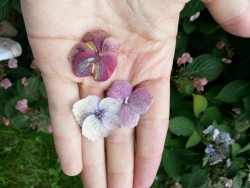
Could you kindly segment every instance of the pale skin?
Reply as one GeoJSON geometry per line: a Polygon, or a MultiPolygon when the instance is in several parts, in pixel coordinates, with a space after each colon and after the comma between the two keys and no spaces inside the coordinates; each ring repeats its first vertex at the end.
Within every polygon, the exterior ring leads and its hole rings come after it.
{"type": "MultiPolygon", "coordinates": [[[[168,126],[169,112],[169,91],[170,77],[175,47],[175,40],[180,12],[188,0],[157,0],[151,1],[143,0],[95,0],[56,0],[52,1],[48,0],[39,1],[31,0],[21,0],[22,8],[29,40],[36,61],[41,71],[47,89],[50,111],[54,132],[54,142],[64,172],[71,176],[81,173],[85,188],[146,188],[150,187],[154,179],[160,163],[168,126]],[[107,138],[93,143],[83,137],[71,111],[73,104],[80,99],[93,94],[104,98],[104,93],[114,80],[127,80],[135,87],[142,87],[149,91],[154,98],[154,102],[148,113],[141,116],[138,126],[134,129],[124,127],[114,132],[107,138]],[[95,82],[92,77],[78,78],[74,76],[71,65],[67,59],[68,54],[72,47],[81,41],[82,37],[86,32],[103,29],[122,43],[122,49],[119,55],[119,62],[115,72],[107,82],[95,82]]],[[[221,24],[224,29],[236,35],[244,37],[250,37],[250,0],[206,0],[204,2],[216,21],[221,24]]]]}

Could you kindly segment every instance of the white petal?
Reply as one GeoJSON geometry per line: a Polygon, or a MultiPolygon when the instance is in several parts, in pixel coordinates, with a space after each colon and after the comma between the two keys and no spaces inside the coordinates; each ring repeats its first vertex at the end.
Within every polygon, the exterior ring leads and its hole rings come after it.
{"type": "Polygon", "coordinates": [[[91,141],[95,141],[99,139],[101,139],[107,136],[109,136],[108,135],[110,131],[104,127],[100,119],[96,118],[95,115],[90,115],[83,121],[82,128],[82,135],[86,137],[87,139],[91,141]]]}
{"type": "Polygon", "coordinates": [[[91,95],[87,97],[76,102],[73,106],[73,107],[72,111],[75,117],[77,122],[81,125],[82,125],[83,121],[91,114],[95,113],[96,110],[98,110],[98,106],[100,101],[100,98],[94,95],[91,95]]]}
{"type": "Polygon", "coordinates": [[[104,112],[109,112],[113,114],[117,114],[120,111],[122,102],[116,99],[107,97],[108,98],[104,98],[103,101],[102,99],[99,105],[100,110],[104,110],[104,112]]]}
{"type": "Polygon", "coordinates": [[[106,129],[110,130],[114,130],[118,129],[121,125],[121,121],[120,117],[116,114],[113,114],[109,112],[105,112],[107,113],[104,113],[104,115],[102,119],[102,122],[106,129]]]}

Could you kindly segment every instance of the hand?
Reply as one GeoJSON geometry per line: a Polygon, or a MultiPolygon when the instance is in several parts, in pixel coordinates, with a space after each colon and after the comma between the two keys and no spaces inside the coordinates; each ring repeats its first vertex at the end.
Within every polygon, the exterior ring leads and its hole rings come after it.
{"type": "Polygon", "coordinates": [[[123,188],[147,188],[151,186],[157,171],[160,161],[168,125],[169,107],[169,90],[170,76],[175,47],[175,39],[177,32],[179,14],[187,0],[127,1],[104,0],[96,1],[72,0],[51,1],[47,0],[40,1],[22,0],[22,6],[29,40],[36,60],[43,76],[47,91],[52,122],[54,130],[54,139],[57,152],[64,172],[69,175],[75,175],[82,172],[84,187],[103,188],[108,187],[123,188]],[[114,80],[127,80],[135,87],[142,87],[149,91],[154,98],[154,102],[148,113],[142,116],[136,130],[124,127],[114,132],[104,140],[96,142],[89,142],[81,135],[81,131],[74,118],[71,111],[73,104],[78,100],[92,94],[103,97],[105,91],[114,80]],[[67,59],[68,54],[72,47],[79,43],[86,32],[93,31],[100,29],[104,30],[122,42],[122,50],[119,55],[118,67],[110,79],[105,82],[94,82],[92,77],[78,78],[73,75],[72,66],[67,59]],[[104,143],[106,148],[106,158],[105,160],[104,143]]]}

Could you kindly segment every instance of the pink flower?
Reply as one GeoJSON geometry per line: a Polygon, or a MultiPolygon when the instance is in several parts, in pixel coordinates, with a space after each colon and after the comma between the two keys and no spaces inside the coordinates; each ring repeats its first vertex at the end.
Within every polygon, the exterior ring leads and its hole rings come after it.
{"type": "Polygon", "coordinates": [[[241,109],[240,108],[236,108],[236,107],[231,110],[234,112],[235,112],[235,114],[239,115],[241,113],[241,109]]]}
{"type": "Polygon", "coordinates": [[[28,79],[25,77],[24,76],[21,80],[22,84],[25,86],[29,85],[28,84],[28,79]]]}
{"type": "Polygon", "coordinates": [[[225,47],[225,42],[222,40],[218,41],[216,44],[216,48],[221,49],[225,47]]]}
{"type": "Polygon", "coordinates": [[[233,61],[227,58],[222,58],[221,61],[226,64],[231,64],[232,62],[233,61]]]}
{"type": "Polygon", "coordinates": [[[31,70],[32,69],[36,69],[37,67],[37,65],[34,59],[30,65],[31,70]]]}
{"type": "Polygon", "coordinates": [[[2,80],[0,84],[0,86],[4,88],[5,89],[7,89],[12,86],[12,85],[11,81],[7,78],[6,78],[2,80]]]}
{"type": "Polygon", "coordinates": [[[23,113],[25,113],[28,109],[28,103],[27,99],[21,99],[23,100],[19,100],[16,105],[15,108],[19,111],[23,113]]]}
{"type": "Polygon", "coordinates": [[[9,59],[8,63],[8,67],[11,68],[17,68],[18,65],[17,64],[18,60],[17,62],[17,59],[13,58],[11,59],[9,59]]]}
{"type": "Polygon", "coordinates": [[[53,133],[53,128],[52,124],[49,124],[48,128],[48,132],[51,133],[53,133]]]}
{"type": "Polygon", "coordinates": [[[179,57],[177,61],[177,65],[179,66],[183,64],[185,65],[187,62],[190,63],[192,63],[193,59],[189,53],[186,52],[182,54],[181,57],[179,57]]]}
{"type": "Polygon", "coordinates": [[[197,91],[204,91],[204,87],[208,82],[206,78],[205,77],[203,78],[195,77],[193,80],[193,87],[197,89],[197,91]]]}
{"type": "Polygon", "coordinates": [[[10,124],[10,120],[6,117],[3,117],[2,119],[3,123],[7,126],[10,124]]]}

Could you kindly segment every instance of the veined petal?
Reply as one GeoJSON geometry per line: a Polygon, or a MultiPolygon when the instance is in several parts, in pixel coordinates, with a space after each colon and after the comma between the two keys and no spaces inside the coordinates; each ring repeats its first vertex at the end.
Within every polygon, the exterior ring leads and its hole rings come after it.
{"type": "Polygon", "coordinates": [[[102,119],[102,122],[105,128],[109,130],[114,130],[118,129],[121,125],[121,121],[120,117],[116,114],[110,113],[111,112],[107,112],[105,113],[104,114],[104,115],[102,119]]]}
{"type": "Polygon", "coordinates": [[[82,128],[82,135],[86,137],[87,139],[91,141],[95,141],[99,139],[101,139],[109,135],[109,130],[104,127],[100,119],[96,118],[95,115],[90,115],[83,121],[82,128]]]}
{"type": "Polygon", "coordinates": [[[116,54],[120,51],[121,47],[121,43],[120,45],[119,41],[112,37],[108,37],[104,40],[102,48],[102,53],[112,53],[116,54]]]}
{"type": "Polygon", "coordinates": [[[117,55],[111,54],[107,54],[105,55],[101,55],[99,61],[96,61],[95,65],[94,66],[94,79],[97,81],[105,81],[109,79],[113,73],[117,65],[118,59],[117,60],[117,55]]]}
{"type": "Polygon", "coordinates": [[[88,32],[84,37],[83,40],[86,41],[92,41],[95,45],[98,52],[101,52],[104,39],[108,37],[108,33],[102,30],[97,30],[99,31],[90,32],[92,33],[88,32]]]}
{"type": "Polygon", "coordinates": [[[104,113],[107,112],[114,114],[116,114],[120,111],[122,102],[118,100],[113,98],[108,97],[103,99],[102,99],[99,105],[99,109],[104,111],[104,113]]]}
{"type": "Polygon", "coordinates": [[[124,101],[126,98],[127,97],[131,94],[132,90],[132,86],[126,81],[122,81],[123,80],[119,81],[115,81],[112,85],[108,92],[107,91],[107,96],[110,97],[118,99],[124,101]]]}
{"type": "Polygon", "coordinates": [[[141,114],[143,114],[147,112],[152,102],[153,97],[144,89],[143,88],[139,88],[134,91],[133,91],[128,100],[128,104],[130,108],[131,109],[135,112],[141,114]]]}
{"type": "Polygon", "coordinates": [[[95,113],[95,111],[99,109],[98,106],[100,102],[100,98],[94,95],[91,95],[87,97],[76,102],[73,106],[73,107],[72,111],[75,117],[78,124],[82,125],[83,121],[90,115],[94,113],[95,113]]]}
{"type": "Polygon", "coordinates": [[[128,105],[123,105],[120,112],[118,113],[120,114],[118,114],[121,119],[122,123],[122,125],[127,126],[133,128],[137,125],[140,117],[140,114],[137,113],[131,110],[128,105]]]}
{"type": "Polygon", "coordinates": [[[94,51],[90,48],[84,43],[80,43],[73,47],[69,54],[68,58],[70,62],[73,62],[73,60],[77,54],[84,52],[88,53],[92,53],[96,52],[94,51]]]}
{"type": "Polygon", "coordinates": [[[93,64],[99,61],[99,57],[95,54],[97,53],[91,53],[83,52],[76,55],[73,61],[74,75],[78,77],[84,77],[93,75],[93,64]]]}

